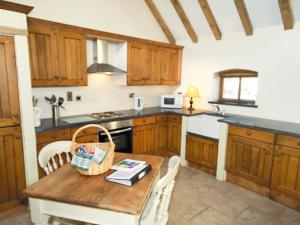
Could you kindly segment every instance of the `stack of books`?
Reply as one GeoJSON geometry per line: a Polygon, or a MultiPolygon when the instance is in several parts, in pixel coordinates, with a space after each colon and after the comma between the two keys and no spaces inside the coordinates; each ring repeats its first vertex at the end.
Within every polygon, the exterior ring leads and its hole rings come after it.
{"type": "Polygon", "coordinates": [[[112,166],[111,169],[116,170],[115,172],[110,175],[106,177],[106,180],[117,183],[129,186],[131,186],[138,181],[144,177],[151,169],[151,165],[146,163],[145,161],[142,161],[127,159],[124,160],[112,166]]]}

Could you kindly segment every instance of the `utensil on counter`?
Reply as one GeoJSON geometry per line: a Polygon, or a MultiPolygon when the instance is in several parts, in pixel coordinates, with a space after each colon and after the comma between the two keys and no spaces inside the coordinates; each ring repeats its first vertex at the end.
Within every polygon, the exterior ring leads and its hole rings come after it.
{"type": "Polygon", "coordinates": [[[58,106],[64,109],[66,108],[62,106],[63,102],[64,102],[64,98],[60,97],[58,99],[58,106]]]}
{"type": "Polygon", "coordinates": [[[51,98],[51,103],[54,104],[56,103],[57,99],[55,95],[52,95],[51,98]]]}
{"type": "Polygon", "coordinates": [[[45,99],[48,104],[51,104],[51,99],[49,97],[45,96],[45,99]]]}
{"type": "Polygon", "coordinates": [[[32,97],[33,107],[37,107],[37,102],[38,104],[39,99],[34,96],[32,97]]]}

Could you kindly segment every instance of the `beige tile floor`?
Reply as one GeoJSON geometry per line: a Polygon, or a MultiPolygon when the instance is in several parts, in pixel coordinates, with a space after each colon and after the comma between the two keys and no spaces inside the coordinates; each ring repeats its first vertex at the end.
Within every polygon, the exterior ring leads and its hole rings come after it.
{"type": "MultiPolygon", "coordinates": [[[[168,225],[300,225],[300,212],[288,208],[280,204],[232,184],[225,182],[219,182],[212,176],[195,169],[186,167],[181,167],[177,177],[169,211],[170,216],[168,225]]],[[[2,217],[0,213],[0,225],[27,225],[31,224],[28,212],[24,209],[18,210],[14,213],[2,217]]],[[[162,175],[166,170],[166,163],[163,164],[162,175]]]]}

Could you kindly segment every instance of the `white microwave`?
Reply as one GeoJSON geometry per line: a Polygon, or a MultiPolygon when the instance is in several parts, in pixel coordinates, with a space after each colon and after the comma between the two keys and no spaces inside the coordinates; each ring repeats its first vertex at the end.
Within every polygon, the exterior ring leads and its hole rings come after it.
{"type": "Polygon", "coordinates": [[[161,95],[161,107],[164,108],[182,108],[183,104],[183,97],[181,95],[175,94],[173,95],[161,95]]]}

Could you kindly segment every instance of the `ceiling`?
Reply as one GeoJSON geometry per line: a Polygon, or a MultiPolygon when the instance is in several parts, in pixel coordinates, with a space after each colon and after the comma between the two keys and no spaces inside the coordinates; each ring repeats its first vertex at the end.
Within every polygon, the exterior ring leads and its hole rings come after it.
{"type": "MultiPolygon", "coordinates": [[[[258,29],[270,26],[279,25],[283,25],[279,7],[278,0],[245,0],[246,7],[248,11],[249,16],[252,23],[255,36],[255,30],[258,29]]],[[[223,36],[236,32],[244,32],[242,24],[233,0],[208,0],[209,5],[220,29],[223,36]]],[[[201,8],[197,0],[179,0],[180,3],[192,25],[199,39],[206,38],[210,38],[215,39],[201,8]]],[[[153,0],[154,3],[177,42],[183,40],[190,39],[170,0],[153,0]]],[[[292,8],[295,22],[300,20],[300,0],[291,0],[292,8]]]]}

